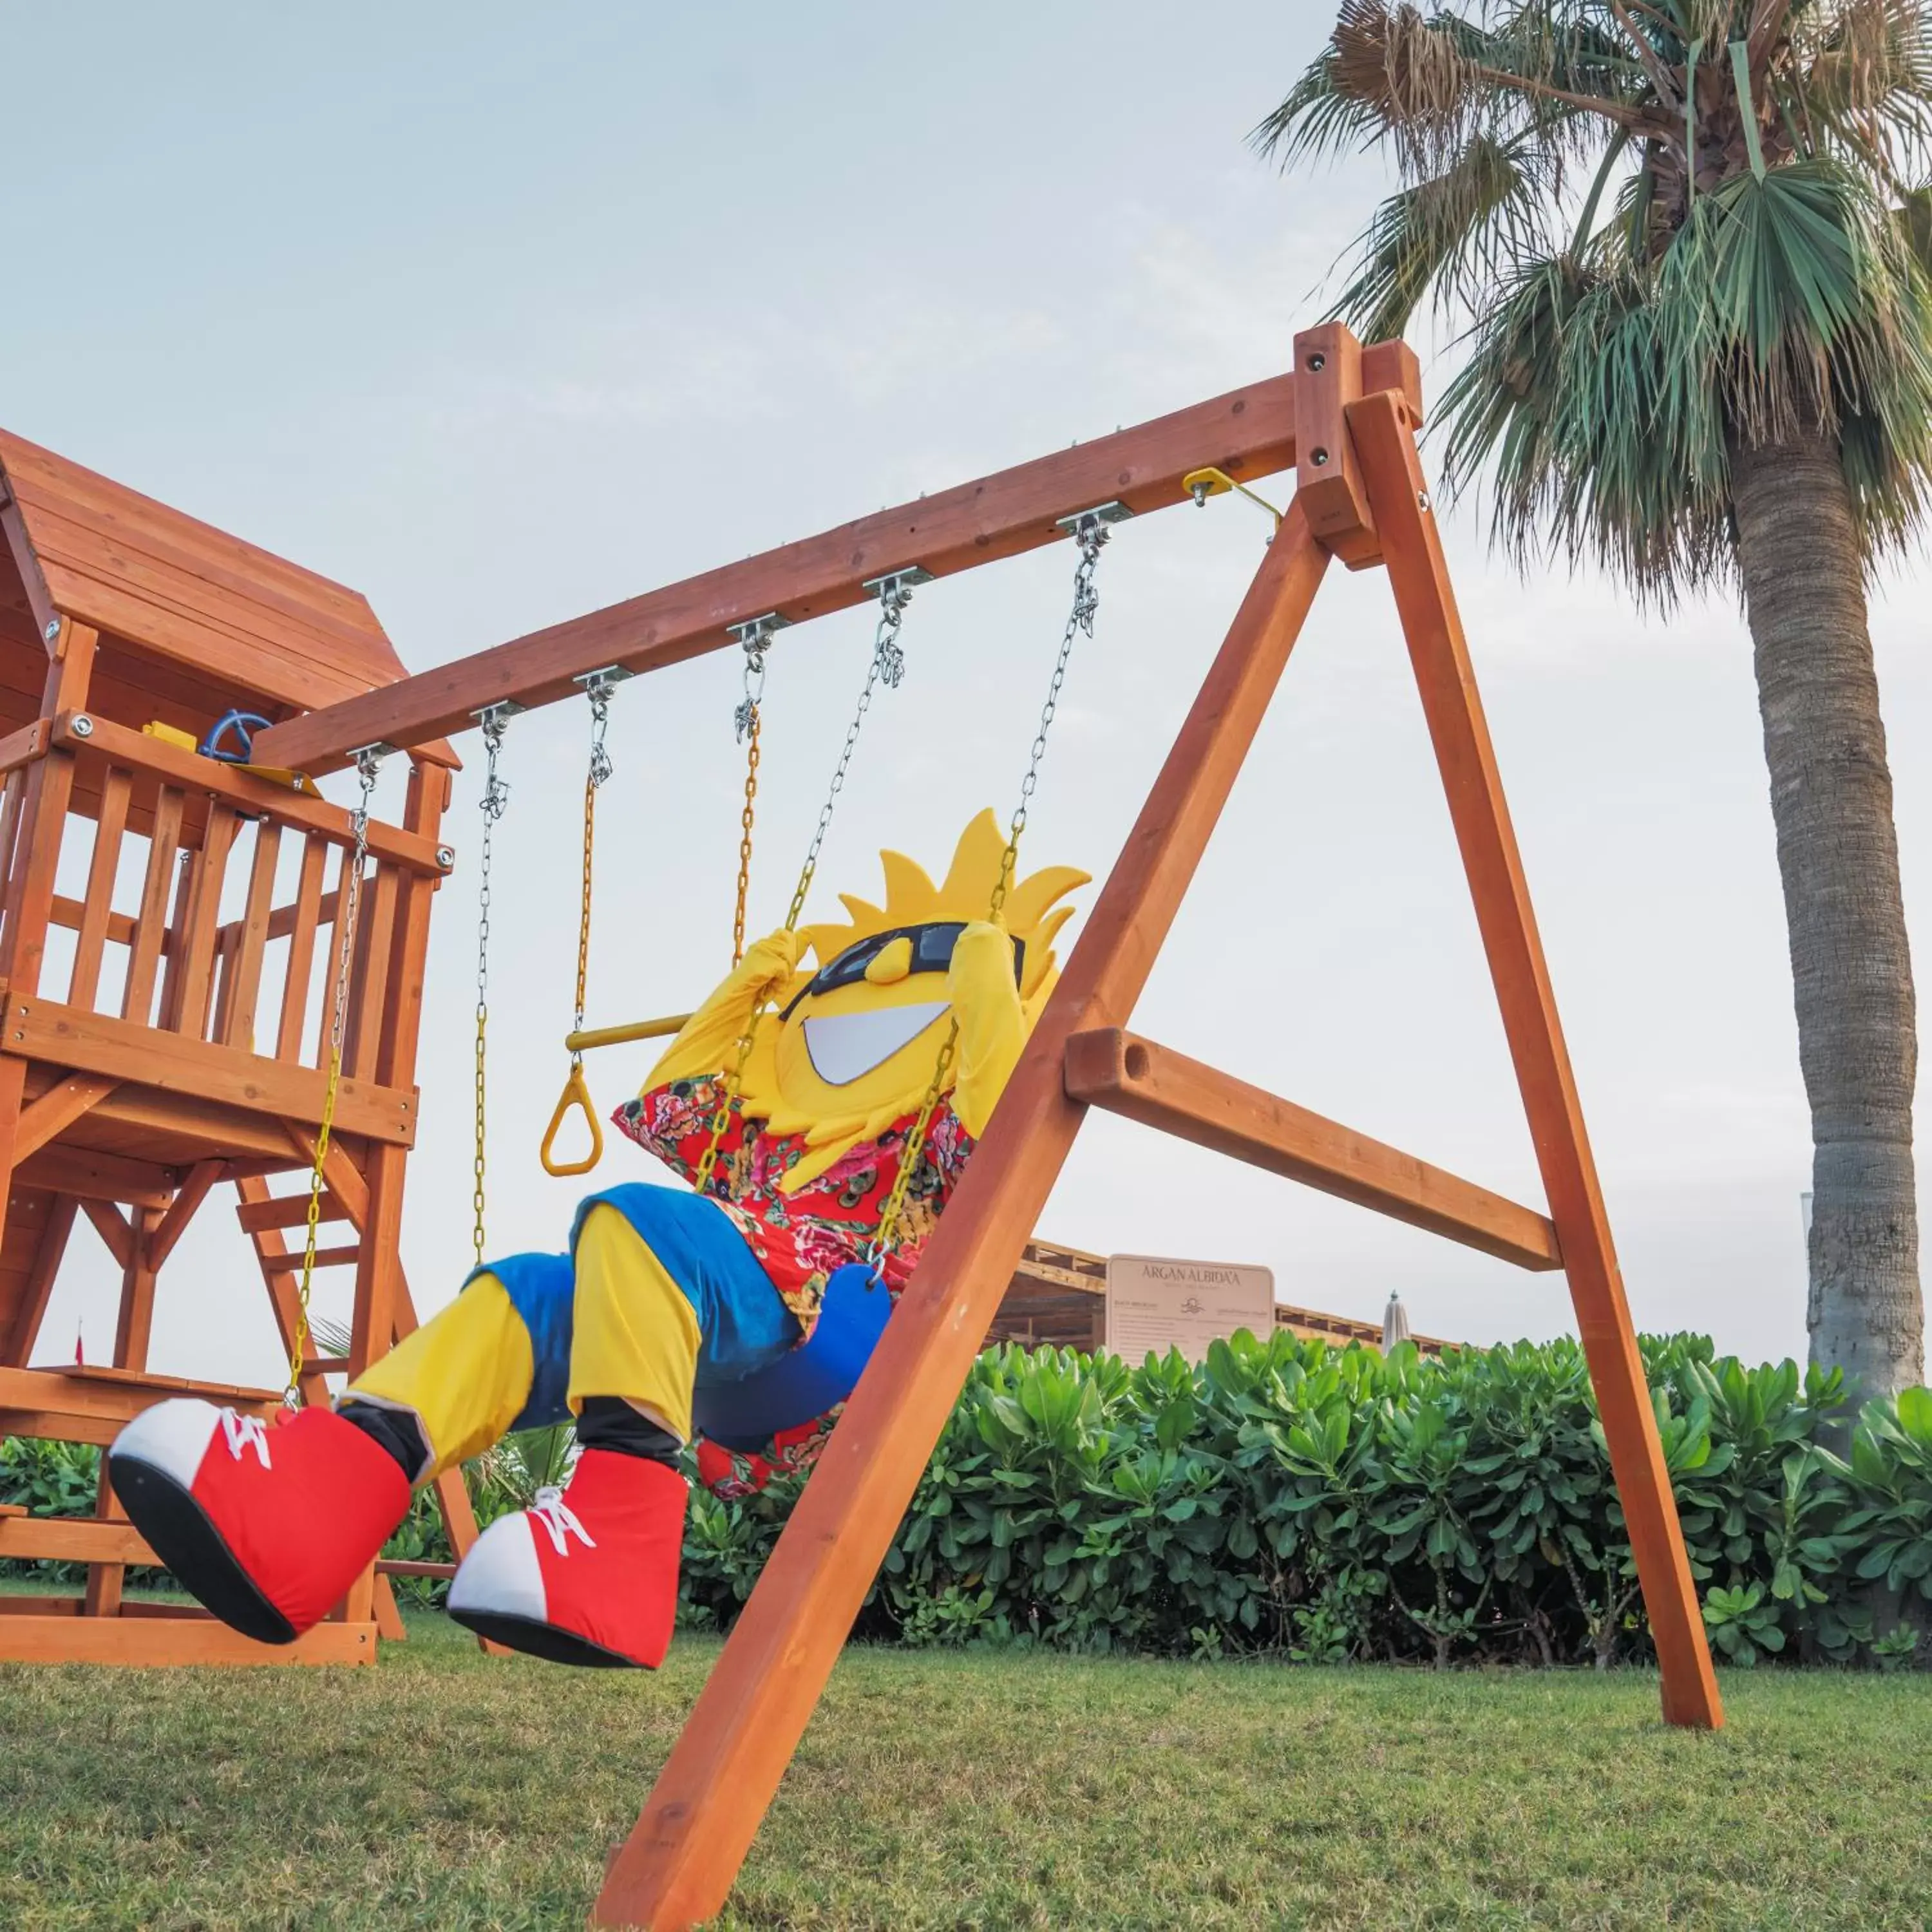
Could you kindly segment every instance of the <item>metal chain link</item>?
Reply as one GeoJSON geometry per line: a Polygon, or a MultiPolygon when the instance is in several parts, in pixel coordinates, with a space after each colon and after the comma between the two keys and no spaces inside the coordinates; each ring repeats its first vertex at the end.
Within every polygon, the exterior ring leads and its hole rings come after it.
{"type": "Polygon", "coordinates": [[[510,712],[502,706],[491,706],[480,715],[480,722],[487,754],[485,784],[479,803],[483,825],[479,857],[479,889],[474,1059],[475,1137],[472,1166],[472,1246],[477,1266],[483,1264],[486,1238],[487,1098],[487,1033],[488,1016],[488,957],[492,897],[491,877],[494,829],[506,808],[510,789],[499,772],[500,757],[510,712]]]}
{"type": "MultiPolygon", "coordinates": [[[[1075,574],[1073,596],[1010,830],[986,919],[996,923],[1014,882],[1019,842],[1026,825],[1074,644],[1080,634],[1091,636],[1099,605],[1095,574],[1100,554],[1108,540],[1108,529],[1097,512],[1084,516],[1072,526],[1080,554],[1075,574]]],[[[866,1261],[876,1271],[893,1249],[910,1190],[921,1161],[932,1124],[956,1056],[960,1028],[956,1016],[950,1020],[928,1089],[908,1133],[878,1228],[867,1248],[866,1261]]]]}
{"type": "Polygon", "coordinates": [[[369,844],[368,830],[371,803],[384,748],[367,746],[357,753],[356,766],[360,786],[359,802],[349,818],[353,841],[338,882],[338,960],[332,995],[324,1099],[314,1146],[295,1323],[291,1337],[286,1400],[293,1406],[298,1395],[310,1334],[309,1310],[317,1251],[327,1162],[341,1078],[356,935],[369,844]]]}
{"type": "Polygon", "coordinates": [[[904,678],[904,656],[898,637],[915,586],[909,574],[902,574],[883,579],[879,590],[879,613],[872,655],[854,716],[848,725],[842,746],[792,898],[786,922],[788,930],[795,929],[802,912],[830,828],[875,689],[879,682],[896,689],[904,678]]]}
{"type": "Polygon", "coordinates": [[[1108,526],[1095,517],[1077,524],[1073,532],[1081,554],[1075,574],[1073,598],[1022,784],[988,914],[988,921],[996,921],[1013,884],[1019,842],[1027,826],[1050,730],[1054,719],[1072,649],[1078,634],[1091,637],[1100,603],[1095,579],[1098,559],[1109,537],[1108,526]]]}

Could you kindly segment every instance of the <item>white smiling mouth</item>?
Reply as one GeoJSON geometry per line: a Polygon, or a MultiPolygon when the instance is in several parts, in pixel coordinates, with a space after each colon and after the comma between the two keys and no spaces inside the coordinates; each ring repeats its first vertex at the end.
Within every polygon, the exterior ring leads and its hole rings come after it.
{"type": "Polygon", "coordinates": [[[803,1022],[804,1041],[813,1068],[820,1078],[832,1086],[850,1084],[885,1061],[946,1012],[948,1003],[944,1000],[854,1012],[843,1015],[808,1017],[803,1022]]]}

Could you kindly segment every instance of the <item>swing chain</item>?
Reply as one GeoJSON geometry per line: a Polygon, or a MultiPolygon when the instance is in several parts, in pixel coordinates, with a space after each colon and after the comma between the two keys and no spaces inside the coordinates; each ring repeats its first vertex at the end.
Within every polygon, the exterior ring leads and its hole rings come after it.
{"type": "Polygon", "coordinates": [[[755,703],[749,710],[743,804],[740,817],[741,833],[734,910],[732,962],[734,969],[743,958],[760,753],[761,715],[755,703]]]}
{"type": "Polygon", "coordinates": [[[916,566],[878,580],[879,613],[872,658],[794,892],[786,920],[787,930],[795,929],[802,914],[822,850],[878,684],[896,689],[903,678],[905,660],[898,636],[916,585],[929,580],[929,574],[916,566]]]}
{"type": "MultiPolygon", "coordinates": [[[[1016,876],[1018,848],[1028,820],[1074,644],[1080,634],[1091,636],[1099,607],[1096,575],[1099,556],[1108,538],[1108,524],[1126,513],[1122,507],[1111,505],[1066,520],[1079,549],[1072,603],[1033,743],[987,916],[988,922],[997,924],[1016,876]]],[[[895,1245],[908,1196],[923,1157],[926,1141],[957,1054],[960,1028],[956,1016],[952,1018],[939,1051],[932,1078],[908,1134],[878,1226],[866,1250],[866,1260],[876,1275],[895,1245]]]]}
{"type": "Polygon", "coordinates": [[[997,922],[1015,878],[1019,842],[1027,826],[1050,730],[1054,719],[1072,649],[1078,635],[1092,636],[1099,604],[1096,576],[1098,559],[1109,537],[1108,526],[1098,512],[1089,512],[1074,523],[1071,529],[1079,550],[1072,600],[1019,793],[988,914],[989,920],[997,922]]]}
{"type": "Polygon", "coordinates": [[[339,916],[337,965],[332,1000],[326,1080],[310,1178],[304,1247],[290,1347],[286,1402],[296,1406],[310,1334],[309,1312],[328,1155],[341,1078],[356,929],[368,849],[370,808],[381,760],[391,747],[373,745],[363,747],[355,755],[360,789],[358,802],[349,816],[352,844],[338,880],[339,916]]]}
{"type": "MultiPolygon", "coordinates": [[[[584,791],[580,910],[575,985],[574,1034],[581,1034],[585,1026],[589,956],[592,919],[596,800],[598,789],[614,776],[614,766],[606,744],[611,695],[622,674],[608,670],[592,674],[584,682],[592,715],[590,750],[584,791]]],[[[580,1048],[571,1052],[570,1064],[573,1072],[582,1067],[583,1052],[580,1048]]]]}
{"type": "Polygon", "coordinates": [[[499,771],[502,745],[513,706],[498,704],[478,714],[487,758],[484,788],[478,804],[484,822],[479,856],[479,902],[475,1016],[474,1076],[475,1119],[472,1166],[472,1245],[477,1266],[482,1265],[486,1238],[487,1095],[487,1033],[488,1016],[488,962],[492,898],[491,875],[494,829],[507,807],[510,788],[499,771]]]}

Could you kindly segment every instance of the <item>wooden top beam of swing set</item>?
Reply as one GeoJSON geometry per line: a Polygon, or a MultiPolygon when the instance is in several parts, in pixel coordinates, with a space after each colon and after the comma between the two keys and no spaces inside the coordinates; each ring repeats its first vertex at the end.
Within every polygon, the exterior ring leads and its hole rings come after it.
{"type": "MultiPolygon", "coordinates": [[[[1296,460],[1295,378],[1287,374],[745,560],[295,717],[255,738],[255,757],[263,764],[315,774],[346,764],[350,752],[368,743],[416,744],[470,727],[478,711],[505,701],[531,707],[573,695],[577,678],[609,665],[646,672],[730,645],[729,626],[775,611],[795,622],[863,602],[867,581],[916,566],[940,577],[1042,546],[1059,538],[1058,520],[1118,499],[1138,514],[1187,500],[1184,478],[1211,466],[1245,483],[1293,466],[1296,460]]],[[[1412,352],[1397,341],[1363,351],[1363,388],[1399,390],[1420,421],[1420,374],[1412,352]]]]}

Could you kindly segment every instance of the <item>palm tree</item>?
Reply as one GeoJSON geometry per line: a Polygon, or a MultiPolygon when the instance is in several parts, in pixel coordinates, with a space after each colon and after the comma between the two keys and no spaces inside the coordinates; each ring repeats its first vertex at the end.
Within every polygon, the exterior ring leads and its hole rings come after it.
{"type": "Polygon", "coordinates": [[[1842,1367],[1856,1394],[1882,1395],[1922,1379],[1923,1333],[1911,1130],[1916,1063],[1914,997],[1898,874],[1890,776],[1866,614],[1866,578],[1922,526],[1932,466],[1932,0],[1460,0],[1429,15],[1390,0],[1345,0],[1332,38],[1254,138],[1285,167],[1322,154],[1382,146],[1393,154],[1401,186],[1374,212],[1336,310],[1367,338],[1399,334],[1426,300],[1466,320],[1468,358],[1442,400],[1444,479],[1453,490],[1489,478],[1498,538],[1522,563],[1552,554],[1600,560],[1656,605],[1726,582],[1742,590],[1752,639],[1815,1154],[1808,1322],[1814,1360],[1842,1367]]]}

